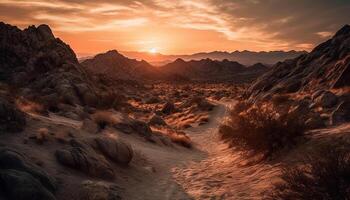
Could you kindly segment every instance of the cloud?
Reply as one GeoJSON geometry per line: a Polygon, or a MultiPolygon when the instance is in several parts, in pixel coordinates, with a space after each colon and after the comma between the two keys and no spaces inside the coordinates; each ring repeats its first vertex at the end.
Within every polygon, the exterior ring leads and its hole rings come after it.
{"type": "MultiPolygon", "coordinates": [[[[256,50],[274,50],[305,49],[309,50],[314,46],[330,36],[350,19],[350,2],[343,0],[320,0],[316,2],[311,0],[213,0],[176,0],[172,1],[164,0],[101,0],[97,1],[89,0],[1,0],[0,5],[0,17],[7,22],[23,27],[33,24],[45,23],[50,25],[54,30],[62,32],[65,36],[75,33],[87,34],[91,32],[98,32],[102,34],[106,32],[112,32],[116,35],[122,35],[131,40],[136,38],[136,40],[124,42],[131,44],[142,44],[142,35],[152,34],[162,37],[172,40],[166,30],[179,31],[186,31],[190,34],[206,34],[213,40],[210,44],[218,43],[227,44],[228,48],[250,48],[256,50]],[[215,32],[217,39],[212,39],[215,32]],[[130,37],[122,33],[129,33],[130,37]]],[[[149,38],[144,38],[143,41],[153,41],[149,38]]],[[[104,43],[108,39],[97,39],[104,43]]],[[[192,44],[202,48],[203,44],[192,44]]],[[[203,43],[208,41],[204,39],[203,43]]],[[[201,39],[205,38],[201,35],[201,39]]]]}

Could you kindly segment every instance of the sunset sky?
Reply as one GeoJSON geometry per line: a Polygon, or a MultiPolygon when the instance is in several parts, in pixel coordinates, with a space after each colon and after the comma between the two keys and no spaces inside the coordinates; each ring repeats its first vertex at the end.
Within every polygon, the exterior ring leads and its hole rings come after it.
{"type": "Polygon", "coordinates": [[[265,50],[309,50],[316,44],[330,37],[334,32],[345,24],[350,22],[350,0],[192,0],[141,0],[137,1],[117,0],[63,0],[59,1],[41,0],[0,0],[0,20],[24,28],[32,24],[38,25],[44,23],[50,25],[55,35],[68,43],[80,55],[97,53],[112,49],[124,51],[145,51],[160,52],[166,54],[188,54],[198,52],[219,50],[223,51],[246,50],[260,51],[265,50]]]}

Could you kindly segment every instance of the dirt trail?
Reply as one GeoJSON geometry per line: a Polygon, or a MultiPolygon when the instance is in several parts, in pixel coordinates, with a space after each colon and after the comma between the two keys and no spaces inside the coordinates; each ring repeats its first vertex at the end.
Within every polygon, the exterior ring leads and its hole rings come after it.
{"type": "Polygon", "coordinates": [[[217,128],[226,115],[229,104],[219,104],[210,116],[210,122],[206,125],[189,129],[186,131],[194,143],[195,149],[186,149],[181,147],[171,148],[160,147],[155,145],[150,145],[133,139],[132,137],[128,138],[137,152],[142,152],[150,166],[144,168],[150,171],[146,176],[144,172],[136,173],[132,176],[138,177],[135,182],[130,181],[124,186],[126,189],[126,199],[145,200],[160,200],[211,199],[258,199],[261,197],[260,192],[266,189],[269,185],[269,181],[275,176],[278,171],[275,166],[261,165],[258,164],[250,166],[246,166],[246,160],[241,157],[238,153],[232,153],[228,146],[220,141],[217,136],[217,128]]]}

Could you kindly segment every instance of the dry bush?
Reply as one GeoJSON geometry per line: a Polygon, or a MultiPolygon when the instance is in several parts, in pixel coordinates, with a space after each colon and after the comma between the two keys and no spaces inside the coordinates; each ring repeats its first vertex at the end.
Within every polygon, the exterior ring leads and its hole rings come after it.
{"type": "Polygon", "coordinates": [[[307,156],[303,161],[302,165],[298,165],[284,168],[282,176],[282,182],[275,184],[274,189],[267,195],[266,199],[271,200],[290,200],[294,199],[301,200],[317,199],[328,200],[346,200],[350,199],[350,151],[349,144],[339,145],[340,146],[334,145],[323,146],[313,153],[307,156]]]}
{"type": "Polygon", "coordinates": [[[169,135],[171,141],[175,143],[179,144],[187,148],[191,148],[192,146],[191,140],[190,139],[187,135],[183,134],[175,133],[177,134],[173,134],[169,135]]]}
{"type": "Polygon", "coordinates": [[[45,113],[46,110],[45,110],[44,106],[38,103],[27,100],[22,98],[18,98],[15,103],[16,103],[17,108],[23,112],[28,113],[42,114],[45,113]]]}
{"type": "Polygon", "coordinates": [[[157,133],[164,135],[170,139],[171,141],[172,142],[183,146],[187,148],[191,148],[192,146],[192,142],[190,138],[183,132],[176,131],[171,129],[157,129],[157,133]]]}
{"type": "Polygon", "coordinates": [[[108,111],[99,111],[95,113],[92,116],[93,121],[97,124],[100,129],[103,129],[108,126],[111,126],[117,123],[117,120],[113,114],[114,113],[112,113],[108,111]]]}
{"type": "Polygon", "coordinates": [[[290,147],[296,144],[297,140],[304,134],[305,130],[304,122],[296,115],[287,113],[289,112],[280,113],[273,107],[275,106],[266,103],[257,105],[250,106],[246,103],[240,103],[238,104],[231,110],[228,121],[223,124],[219,129],[219,133],[222,139],[228,141],[233,146],[234,146],[240,150],[256,153],[261,153],[267,157],[268,157],[282,149],[290,147]]]}

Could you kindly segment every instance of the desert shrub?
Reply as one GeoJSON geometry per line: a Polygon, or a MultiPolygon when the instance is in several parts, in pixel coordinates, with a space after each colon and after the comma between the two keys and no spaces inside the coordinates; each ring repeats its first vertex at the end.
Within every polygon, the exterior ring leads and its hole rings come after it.
{"type": "Polygon", "coordinates": [[[173,142],[183,146],[187,148],[191,148],[192,146],[191,140],[187,135],[183,134],[175,133],[177,134],[173,134],[169,135],[170,140],[173,142]]]}
{"type": "Polygon", "coordinates": [[[287,113],[289,112],[282,113],[278,112],[273,105],[268,104],[250,105],[240,101],[231,111],[228,119],[219,129],[219,133],[222,139],[228,141],[233,146],[234,146],[240,150],[256,153],[261,153],[268,157],[279,150],[290,147],[296,144],[297,140],[304,134],[305,130],[304,122],[299,119],[298,115],[287,113]]]}
{"type": "Polygon", "coordinates": [[[100,129],[103,129],[107,127],[107,126],[111,126],[117,123],[117,119],[113,116],[113,113],[106,111],[99,111],[95,113],[92,116],[93,121],[97,124],[100,129]]]}
{"type": "Polygon", "coordinates": [[[291,199],[300,200],[318,199],[327,200],[346,200],[350,199],[350,151],[349,144],[343,145],[331,145],[323,146],[314,152],[305,157],[301,165],[297,165],[290,167],[285,167],[281,176],[282,182],[275,184],[272,192],[267,195],[266,199],[270,200],[287,200],[291,199]]]}

